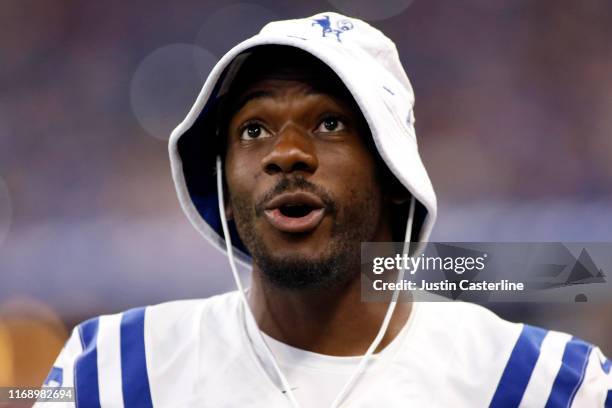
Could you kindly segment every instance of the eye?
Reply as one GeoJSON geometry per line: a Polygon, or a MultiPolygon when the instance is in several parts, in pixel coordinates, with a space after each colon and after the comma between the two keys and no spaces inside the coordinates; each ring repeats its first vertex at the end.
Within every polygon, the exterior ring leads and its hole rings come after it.
{"type": "Polygon", "coordinates": [[[251,140],[268,137],[270,136],[269,132],[260,124],[256,122],[252,122],[244,125],[242,128],[240,136],[241,140],[251,140]]]}
{"type": "Polygon", "coordinates": [[[320,123],[316,131],[324,133],[331,132],[340,131],[345,129],[345,125],[338,117],[334,116],[330,116],[323,119],[320,123]]]}

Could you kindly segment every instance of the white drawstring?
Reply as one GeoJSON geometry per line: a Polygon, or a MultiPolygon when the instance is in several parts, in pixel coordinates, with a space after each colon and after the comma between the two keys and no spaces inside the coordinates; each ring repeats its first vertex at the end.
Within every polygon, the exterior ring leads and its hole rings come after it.
{"type": "MultiPolygon", "coordinates": [[[[395,289],[384,318],[380,328],[375,338],[360,361],[355,371],[332,403],[331,408],[337,408],[341,404],[363,372],[367,364],[382,340],[386,332],[395,309],[399,295],[399,290],[395,289]]],[[[248,314],[247,318],[251,318],[255,321],[253,314],[245,294],[242,283],[235,264],[232,245],[226,218],[223,191],[222,164],[220,156],[217,156],[216,162],[217,178],[217,187],[220,217],[230,266],[236,284],[240,293],[241,299],[248,314]]],[[[300,406],[295,397],[271,350],[267,344],[260,330],[256,330],[275,371],[279,378],[287,396],[294,408],[299,408],[300,406]]],[[[409,254],[412,229],[415,207],[415,199],[413,195],[411,198],[404,245],[403,254],[409,254]]],[[[398,273],[398,277],[397,282],[399,283],[403,280],[404,270],[400,269],[398,273]]],[[[395,287],[401,287],[399,284],[395,287]]]]}
{"type": "MultiPolygon", "coordinates": [[[[382,340],[386,332],[396,307],[398,296],[399,298],[399,288],[404,276],[404,269],[398,270],[398,276],[396,288],[394,292],[381,326],[375,338],[360,361],[356,369],[330,407],[335,408],[339,407],[350,391],[353,386],[365,370],[367,364],[382,340]]],[[[413,195],[411,199],[403,250],[403,254],[409,254],[412,229],[415,206],[415,199],[413,195]]]]}
{"type": "MultiPolygon", "coordinates": [[[[253,314],[245,294],[242,283],[235,264],[232,245],[226,218],[225,213],[225,208],[223,194],[222,164],[220,156],[217,156],[216,162],[217,176],[217,186],[219,209],[223,232],[231,270],[236,284],[240,293],[241,298],[248,315],[244,318],[251,318],[255,321],[253,314]]],[[[279,367],[277,361],[262,335],[260,330],[257,331],[267,355],[272,363],[273,367],[281,382],[282,386],[285,390],[285,394],[295,408],[299,408],[300,406],[294,396],[288,382],[279,367]]]]}

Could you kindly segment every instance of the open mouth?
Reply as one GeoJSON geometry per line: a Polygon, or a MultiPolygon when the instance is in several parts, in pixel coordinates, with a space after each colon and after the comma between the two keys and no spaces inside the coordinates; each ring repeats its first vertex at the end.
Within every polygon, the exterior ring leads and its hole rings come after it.
{"type": "Polygon", "coordinates": [[[314,208],[308,205],[296,204],[287,204],[289,205],[284,205],[279,208],[281,214],[287,217],[296,218],[300,218],[308,215],[314,208]]]}
{"type": "Polygon", "coordinates": [[[325,209],[324,204],[320,198],[315,195],[304,192],[298,192],[296,193],[288,193],[277,196],[268,203],[264,212],[267,219],[273,227],[283,232],[294,233],[302,233],[310,231],[316,228],[322,220],[325,214],[325,209]]]}

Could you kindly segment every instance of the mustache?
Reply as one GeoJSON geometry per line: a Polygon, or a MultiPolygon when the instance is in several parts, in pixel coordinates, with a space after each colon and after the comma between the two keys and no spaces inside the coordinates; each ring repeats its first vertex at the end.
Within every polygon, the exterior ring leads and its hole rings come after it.
{"type": "Polygon", "coordinates": [[[302,176],[295,176],[290,178],[286,177],[280,179],[278,183],[263,195],[261,199],[259,199],[255,205],[255,212],[256,216],[261,216],[263,215],[266,203],[275,197],[283,193],[299,191],[305,191],[316,195],[321,199],[324,204],[325,208],[328,213],[334,215],[337,211],[337,207],[330,193],[322,187],[310,182],[302,176]]]}

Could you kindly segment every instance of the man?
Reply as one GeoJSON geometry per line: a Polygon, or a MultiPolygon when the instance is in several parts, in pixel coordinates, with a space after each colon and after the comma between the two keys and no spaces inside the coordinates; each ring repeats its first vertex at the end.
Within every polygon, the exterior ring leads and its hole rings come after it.
{"type": "Polygon", "coordinates": [[[217,247],[226,250],[239,290],[204,300],[178,301],[93,319],[78,326],[52,369],[54,385],[75,386],[78,406],[243,407],[406,407],[517,407],[612,407],[611,363],[595,347],[564,334],[503,321],[485,309],[466,303],[363,303],[360,294],[360,241],[427,241],[436,215],[436,197],[417,150],[414,128],[413,93],[392,41],[364,22],[328,12],[305,19],[270,23],[259,34],[235,47],[215,66],[189,115],[173,133],[170,142],[172,170],[182,207],[196,228],[217,247]],[[253,267],[250,289],[243,290],[233,257],[253,267]]]}

